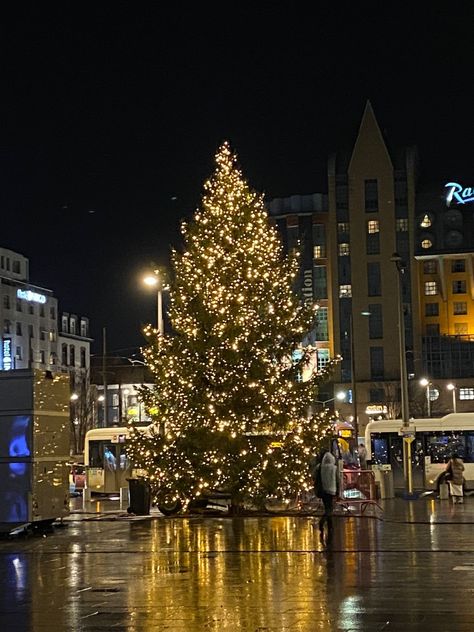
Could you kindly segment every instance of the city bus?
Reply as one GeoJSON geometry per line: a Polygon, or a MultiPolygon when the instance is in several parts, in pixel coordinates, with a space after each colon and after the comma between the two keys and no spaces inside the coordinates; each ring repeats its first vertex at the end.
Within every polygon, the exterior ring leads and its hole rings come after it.
{"type": "MultiPolygon", "coordinates": [[[[128,487],[127,479],[132,476],[132,468],[128,457],[126,448],[130,435],[130,429],[126,427],[106,427],[93,429],[86,433],[84,449],[84,464],[86,468],[87,487],[90,492],[107,494],[118,493],[121,488],[128,487]]],[[[145,432],[152,426],[146,426],[141,429],[145,432]]]]}
{"type": "MultiPolygon", "coordinates": [[[[415,434],[415,438],[411,445],[413,482],[414,489],[438,490],[440,479],[452,454],[456,453],[464,460],[465,466],[464,476],[466,489],[474,489],[474,413],[452,413],[440,418],[410,419],[410,428],[415,434]]],[[[404,488],[403,451],[403,439],[399,432],[403,424],[402,420],[379,420],[368,423],[365,433],[365,443],[367,451],[367,459],[373,467],[392,470],[395,489],[404,488]]]]}

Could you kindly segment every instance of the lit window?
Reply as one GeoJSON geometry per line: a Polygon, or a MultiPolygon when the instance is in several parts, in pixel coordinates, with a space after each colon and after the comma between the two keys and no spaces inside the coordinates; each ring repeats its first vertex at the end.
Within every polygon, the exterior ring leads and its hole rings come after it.
{"type": "Polygon", "coordinates": [[[369,234],[379,233],[379,221],[377,220],[371,220],[367,222],[367,230],[369,234]]]}
{"type": "Polygon", "coordinates": [[[117,407],[119,406],[119,398],[118,394],[115,394],[115,392],[112,396],[112,406],[117,407]]]}
{"type": "Polygon", "coordinates": [[[349,233],[350,229],[350,225],[349,222],[339,222],[337,225],[338,234],[342,234],[349,233]]]}
{"type": "Polygon", "coordinates": [[[352,296],[352,289],[350,284],[339,285],[339,297],[342,298],[347,298],[352,296]]]}
{"type": "Polygon", "coordinates": [[[329,349],[321,349],[321,348],[317,350],[317,368],[318,372],[323,371],[330,360],[329,351],[329,349]]]}
{"type": "Polygon", "coordinates": [[[407,232],[408,230],[408,219],[406,218],[401,218],[396,220],[396,231],[399,232],[407,232]]]}
{"type": "Polygon", "coordinates": [[[474,388],[459,388],[459,399],[462,400],[474,400],[474,388]]]}
{"type": "Polygon", "coordinates": [[[453,307],[453,314],[456,315],[463,315],[467,314],[467,303],[465,302],[454,302],[453,307]]]}
{"type": "Polygon", "coordinates": [[[44,350],[40,350],[40,362],[41,364],[45,364],[45,352],[44,350]]]}
{"type": "Polygon", "coordinates": [[[426,296],[432,295],[436,295],[437,293],[437,285],[435,281],[427,281],[429,282],[425,282],[425,292],[424,292],[426,296]]]}
{"type": "Polygon", "coordinates": [[[437,262],[434,260],[430,260],[428,261],[424,261],[423,266],[423,272],[426,274],[435,274],[437,271],[437,262]]]}
{"type": "Polygon", "coordinates": [[[321,245],[315,245],[313,249],[313,255],[314,259],[317,259],[325,257],[325,247],[321,245]]]}
{"type": "Polygon", "coordinates": [[[348,256],[350,253],[350,247],[348,243],[342,243],[340,244],[339,245],[339,256],[348,256]]]}
{"type": "Polygon", "coordinates": [[[452,281],[452,293],[455,294],[465,294],[466,292],[466,282],[467,281],[463,280],[452,281]]]}
{"type": "Polygon", "coordinates": [[[432,222],[429,215],[427,214],[425,214],[420,224],[420,227],[425,228],[427,228],[431,226],[432,224],[432,222]]]}
{"type": "Polygon", "coordinates": [[[467,335],[468,333],[468,323],[455,323],[454,326],[454,331],[456,335],[467,335]]]}
{"type": "Polygon", "coordinates": [[[427,239],[423,239],[425,240],[422,240],[421,245],[423,249],[428,249],[432,247],[432,243],[431,240],[427,239]]]}

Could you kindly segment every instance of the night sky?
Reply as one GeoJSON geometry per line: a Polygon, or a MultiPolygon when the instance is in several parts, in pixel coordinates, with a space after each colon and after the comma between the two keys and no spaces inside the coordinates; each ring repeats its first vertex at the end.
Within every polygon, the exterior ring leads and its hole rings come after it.
{"type": "Polygon", "coordinates": [[[271,197],[327,191],[327,154],[353,145],[366,100],[370,98],[380,125],[393,144],[417,144],[420,153],[422,178],[433,182],[454,179],[474,186],[472,104],[473,62],[471,3],[445,4],[444,13],[423,2],[426,8],[390,3],[393,13],[372,2],[350,3],[315,3],[312,17],[302,3],[292,9],[276,9],[268,2],[247,11],[234,2],[221,5],[220,13],[200,7],[190,11],[178,2],[175,11],[145,8],[136,2],[121,10],[120,5],[77,5],[77,13],[46,13],[42,4],[34,12],[3,16],[1,42],[0,142],[2,235],[0,244],[30,257],[31,282],[54,290],[62,310],[90,316],[96,351],[100,350],[102,327],[107,326],[109,350],[127,349],[143,342],[140,325],[155,319],[155,298],[139,284],[141,272],[151,263],[167,264],[171,245],[179,246],[179,223],[199,205],[204,180],[212,173],[214,152],[223,140],[230,140],[251,186],[271,197]]]}

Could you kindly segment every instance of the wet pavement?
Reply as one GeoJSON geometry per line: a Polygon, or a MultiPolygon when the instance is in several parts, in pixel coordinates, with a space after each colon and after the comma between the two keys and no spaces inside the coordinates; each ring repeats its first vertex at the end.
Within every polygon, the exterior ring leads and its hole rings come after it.
{"type": "Polygon", "coordinates": [[[122,630],[131,631],[241,631],[250,632],[337,630],[470,631],[474,629],[474,496],[461,505],[425,498],[416,501],[386,500],[383,515],[359,517],[341,515],[335,518],[336,535],[331,550],[323,550],[313,516],[284,516],[235,518],[220,516],[165,518],[156,513],[151,517],[129,517],[112,501],[89,504],[83,512],[80,501],[63,528],[56,528],[49,534],[0,540],[0,628],[1,632],[122,630]]]}

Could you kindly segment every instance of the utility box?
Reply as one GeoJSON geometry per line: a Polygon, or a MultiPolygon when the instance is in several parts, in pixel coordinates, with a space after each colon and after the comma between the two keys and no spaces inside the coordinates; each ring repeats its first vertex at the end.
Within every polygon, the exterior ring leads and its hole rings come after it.
{"type": "Polygon", "coordinates": [[[69,470],[70,420],[69,416],[70,388],[69,376],[45,371],[25,369],[0,372],[0,530],[7,531],[19,526],[46,521],[50,522],[69,514],[69,470]]]}

